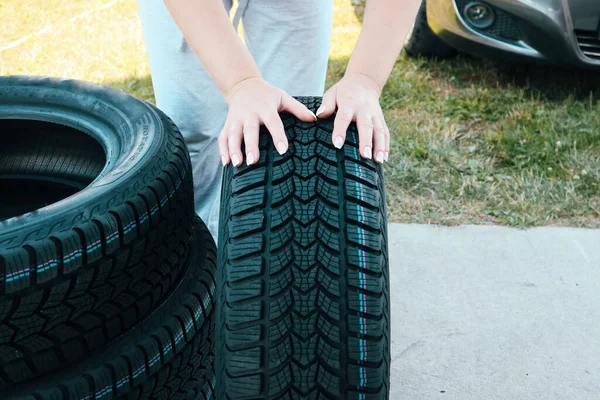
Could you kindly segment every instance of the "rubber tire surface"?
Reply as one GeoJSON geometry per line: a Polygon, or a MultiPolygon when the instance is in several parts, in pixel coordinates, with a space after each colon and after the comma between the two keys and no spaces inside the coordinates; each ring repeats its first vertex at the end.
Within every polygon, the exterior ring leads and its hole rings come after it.
{"type": "Polygon", "coordinates": [[[213,371],[210,372],[200,377],[200,379],[194,377],[189,380],[184,387],[184,390],[176,396],[178,400],[212,400],[215,396],[216,379],[213,371]]]}
{"type": "Polygon", "coordinates": [[[405,51],[408,55],[413,57],[420,56],[435,58],[447,58],[456,51],[450,46],[437,37],[428,24],[426,10],[426,0],[422,0],[422,2],[415,20],[413,28],[404,46],[405,51]]]}
{"type": "MultiPolygon", "coordinates": [[[[133,323],[142,318],[167,295],[178,280],[190,242],[193,217],[193,194],[189,156],[181,135],[175,126],[166,116],[150,105],[120,91],[83,82],[45,78],[0,77],[0,118],[43,120],[77,128],[101,143],[107,154],[107,162],[98,176],[89,186],[67,199],[19,217],[0,221],[0,388],[18,384],[77,360],[123,332],[133,323]]],[[[43,136],[29,147],[13,147],[20,151],[0,160],[0,175],[27,171],[28,164],[37,175],[77,176],[87,174],[83,157],[59,170],[53,166],[63,153],[59,148],[49,162],[38,154],[43,136]]]]}
{"type": "MultiPolygon", "coordinates": [[[[389,391],[390,337],[386,211],[382,167],[358,156],[356,125],[352,124],[342,151],[332,146],[333,119],[304,123],[284,114],[283,119],[290,145],[288,152],[281,157],[275,150],[267,131],[263,127],[260,138],[260,159],[256,165],[237,168],[227,167],[223,180],[217,296],[217,341],[216,366],[218,399],[387,399],[389,391]]],[[[319,106],[321,98],[299,98],[314,112],[319,106]]]]}
{"type": "Polygon", "coordinates": [[[211,235],[200,219],[195,218],[195,236],[192,259],[183,279],[169,298],[146,319],[109,346],[91,355],[89,359],[43,380],[24,385],[3,394],[2,399],[52,400],[83,399],[89,400],[110,398],[117,399],[183,399],[187,395],[186,386],[203,385],[214,381],[213,369],[214,349],[214,323],[213,300],[215,288],[216,260],[216,248],[211,235]]]}

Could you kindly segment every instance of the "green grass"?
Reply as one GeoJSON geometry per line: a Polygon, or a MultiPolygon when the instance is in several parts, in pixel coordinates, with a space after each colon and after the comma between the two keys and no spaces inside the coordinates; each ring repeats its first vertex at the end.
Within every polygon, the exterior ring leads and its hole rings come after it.
{"type": "MultiPolygon", "coordinates": [[[[391,219],[396,221],[446,224],[489,223],[519,226],[560,225],[600,227],[600,74],[552,67],[513,65],[463,56],[443,61],[411,59],[401,55],[381,99],[393,136],[391,160],[386,167],[389,211],[391,219]]],[[[97,10],[109,0],[86,0],[70,2],[31,0],[4,0],[0,6],[0,49],[24,36],[49,26],[47,32],[0,52],[0,74],[24,74],[61,76],[108,84],[148,100],[153,96],[147,61],[135,0],[122,0],[107,8],[97,10]],[[88,10],[96,10],[72,22],[70,18],[88,10]]],[[[349,0],[336,0],[334,34],[331,51],[328,85],[341,77],[360,30],[360,10],[354,10],[349,0]]]]}

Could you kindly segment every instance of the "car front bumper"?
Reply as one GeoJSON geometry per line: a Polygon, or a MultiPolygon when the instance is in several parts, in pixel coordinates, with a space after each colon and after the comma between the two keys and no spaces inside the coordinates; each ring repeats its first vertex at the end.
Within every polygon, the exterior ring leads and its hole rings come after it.
{"type": "Polygon", "coordinates": [[[465,52],[479,55],[517,59],[525,59],[595,68],[600,68],[600,1],[596,0],[485,0],[485,2],[514,23],[514,32],[518,32],[518,39],[506,40],[502,37],[490,35],[484,31],[470,27],[459,10],[459,6],[463,6],[466,0],[427,0],[427,12],[428,22],[432,30],[443,40],[454,47],[465,52]]]}

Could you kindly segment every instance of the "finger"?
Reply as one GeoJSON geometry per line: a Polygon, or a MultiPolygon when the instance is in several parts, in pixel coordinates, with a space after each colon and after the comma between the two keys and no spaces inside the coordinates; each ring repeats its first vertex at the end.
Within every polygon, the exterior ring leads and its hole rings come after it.
{"type": "Polygon", "coordinates": [[[221,159],[223,167],[224,166],[228,165],[230,161],[227,140],[227,136],[224,131],[222,131],[219,136],[218,140],[219,152],[221,159]]]}
{"type": "Polygon", "coordinates": [[[386,148],[384,156],[384,160],[387,162],[389,158],[390,146],[391,137],[389,128],[384,118],[383,120],[385,132],[386,133],[385,138],[386,136],[386,148]]]}
{"type": "Polygon", "coordinates": [[[227,138],[229,155],[232,161],[232,163],[235,167],[239,167],[243,161],[243,156],[241,151],[242,137],[242,125],[236,122],[230,124],[226,132],[227,138]]]}
{"type": "Polygon", "coordinates": [[[321,105],[318,110],[316,114],[318,118],[327,118],[331,116],[336,110],[336,90],[335,86],[326,92],[323,97],[321,105]]]}
{"type": "Polygon", "coordinates": [[[385,158],[386,144],[385,130],[384,123],[381,117],[375,117],[372,119],[373,125],[373,154],[375,161],[381,164],[383,163],[385,158]]]}
{"type": "Polygon", "coordinates": [[[362,156],[367,159],[372,159],[373,141],[373,122],[372,117],[364,113],[360,113],[357,117],[356,122],[358,130],[359,138],[359,151],[362,156]]]}
{"type": "Polygon", "coordinates": [[[332,141],[335,147],[339,149],[342,147],[346,139],[346,135],[348,128],[354,117],[354,113],[352,109],[348,108],[341,108],[338,112],[335,118],[334,123],[334,127],[332,135],[332,141]]]}
{"type": "Polygon", "coordinates": [[[315,122],[317,119],[316,115],[306,107],[306,106],[287,94],[285,94],[282,99],[282,103],[280,111],[286,111],[292,114],[302,121],[309,122],[315,122]]]}
{"type": "Polygon", "coordinates": [[[263,119],[263,123],[269,131],[278,152],[282,155],[288,150],[288,142],[287,138],[285,134],[284,127],[280,117],[277,113],[274,113],[263,119]]]}
{"type": "Polygon", "coordinates": [[[243,135],[246,154],[246,161],[248,165],[254,164],[258,161],[260,153],[258,145],[259,137],[259,128],[258,121],[251,123],[246,123],[244,126],[243,135]]]}

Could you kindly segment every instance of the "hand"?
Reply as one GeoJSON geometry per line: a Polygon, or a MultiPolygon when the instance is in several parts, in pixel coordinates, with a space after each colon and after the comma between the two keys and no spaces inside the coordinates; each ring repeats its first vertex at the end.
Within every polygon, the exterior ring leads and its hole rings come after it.
{"type": "Polygon", "coordinates": [[[390,135],[379,101],[381,89],[372,79],[365,75],[358,73],[348,73],[325,93],[321,106],[317,112],[318,118],[325,118],[330,116],[337,110],[332,137],[333,144],[338,149],[342,147],[346,138],[346,132],[351,122],[355,121],[358,129],[359,137],[359,151],[363,158],[370,159],[374,156],[376,162],[381,163],[388,160],[390,144],[390,135]]]}
{"type": "Polygon", "coordinates": [[[269,84],[263,79],[258,77],[243,80],[234,86],[226,96],[229,107],[227,119],[219,138],[219,150],[223,165],[227,165],[231,161],[235,167],[241,166],[244,158],[241,149],[242,139],[245,144],[246,158],[247,165],[251,165],[257,162],[260,154],[258,145],[260,125],[265,125],[271,135],[277,150],[280,154],[284,154],[288,148],[288,142],[279,112],[286,111],[294,115],[302,121],[313,122],[318,118],[307,107],[293,98],[284,91],[269,84]]]}

